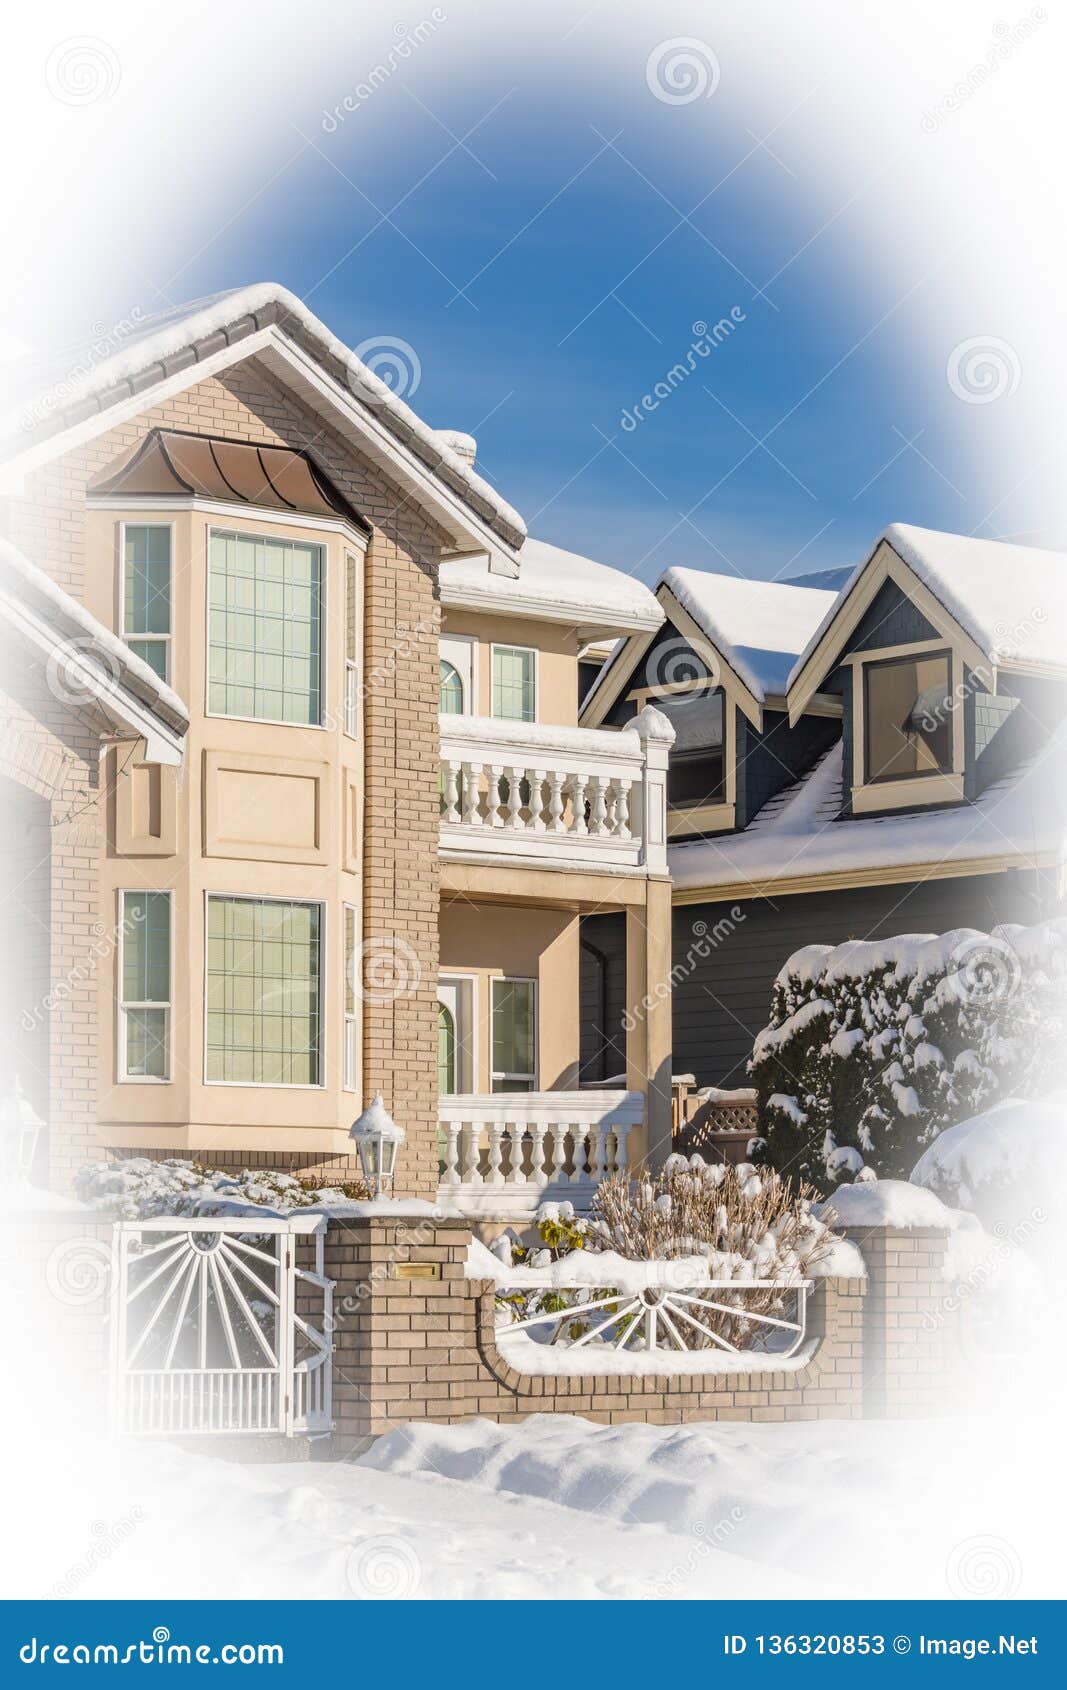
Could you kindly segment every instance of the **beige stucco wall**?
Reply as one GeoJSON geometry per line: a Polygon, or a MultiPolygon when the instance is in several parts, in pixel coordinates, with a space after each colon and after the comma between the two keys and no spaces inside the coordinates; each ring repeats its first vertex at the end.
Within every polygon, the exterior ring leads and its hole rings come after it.
{"type": "Polygon", "coordinates": [[[579,916],[565,910],[476,904],[463,900],[442,905],[440,917],[440,973],[473,976],[475,1006],[474,1091],[491,1091],[490,980],[494,977],[532,978],[538,982],[538,1089],[575,1089],[578,1082],[580,1021],[579,1014],[579,916]]]}
{"type": "Polygon", "coordinates": [[[471,612],[444,606],[442,613],[442,633],[471,638],[475,643],[475,690],[478,707],[470,713],[488,717],[492,715],[492,646],[496,644],[534,648],[536,652],[536,721],[551,726],[574,726],[577,722],[578,690],[578,653],[581,643],[576,630],[567,625],[529,618],[471,612]]]}

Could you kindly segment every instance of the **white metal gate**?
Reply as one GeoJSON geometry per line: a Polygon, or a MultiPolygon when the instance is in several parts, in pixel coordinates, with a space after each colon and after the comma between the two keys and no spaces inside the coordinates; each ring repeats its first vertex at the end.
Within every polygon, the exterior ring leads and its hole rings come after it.
{"type": "Polygon", "coordinates": [[[332,1280],[325,1278],[323,1255],[326,1220],[323,1216],[297,1214],[287,1217],[162,1217],[115,1223],[111,1319],[111,1419],[116,1430],[139,1435],[248,1434],[314,1435],[330,1431],[332,1407],[332,1280]]]}

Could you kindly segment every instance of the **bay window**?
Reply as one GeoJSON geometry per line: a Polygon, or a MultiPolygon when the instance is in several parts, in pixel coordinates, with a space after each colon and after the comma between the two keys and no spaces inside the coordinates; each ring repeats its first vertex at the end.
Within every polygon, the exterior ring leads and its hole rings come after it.
{"type": "Polygon", "coordinates": [[[119,954],[119,1078],[123,1080],[165,1082],[170,1078],[171,942],[171,900],[169,892],[127,891],[120,894],[119,954]]]}
{"type": "Polygon", "coordinates": [[[209,541],[208,709],[211,714],[307,726],[321,724],[323,547],[312,543],[213,529],[209,541]]]}
{"type": "Polygon", "coordinates": [[[320,903],[251,897],[210,895],[207,900],[206,1041],[205,1076],[208,1082],[287,1086],[319,1086],[322,1082],[322,909],[320,903]]]}
{"type": "Polygon", "coordinates": [[[172,554],[172,530],[170,525],[126,523],[122,528],[122,635],[132,651],[152,668],[158,677],[166,683],[170,678],[172,554]]]}

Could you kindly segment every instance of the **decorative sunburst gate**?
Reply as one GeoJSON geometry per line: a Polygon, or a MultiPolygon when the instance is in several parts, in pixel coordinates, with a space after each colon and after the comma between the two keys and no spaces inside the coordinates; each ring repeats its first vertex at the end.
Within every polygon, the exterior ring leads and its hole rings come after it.
{"type": "Polygon", "coordinates": [[[205,1433],[314,1435],[330,1431],[332,1406],[331,1341],[333,1282],[323,1275],[324,1217],[298,1214],[285,1218],[154,1218],[115,1224],[111,1320],[112,1422],[120,1432],[174,1436],[205,1433]]]}
{"type": "MultiPolygon", "coordinates": [[[[527,1273],[520,1288],[499,1287],[497,1296],[511,1316],[500,1326],[503,1335],[526,1330],[549,1344],[565,1341],[569,1351],[587,1346],[592,1358],[603,1345],[616,1350],[679,1352],[701,1350],[735,1355],[767,1355],[769,1366],[796,1356],[806,1339],[809,1281],[716,1281],[691,1289],[660,1283],[628,1291],[557,1287],[547,1277],[544,1287],[533,1286],[534,1273],[527,1273]]],[[[671,1264],[649,1264],[661,1270],[671,1264]]]]}

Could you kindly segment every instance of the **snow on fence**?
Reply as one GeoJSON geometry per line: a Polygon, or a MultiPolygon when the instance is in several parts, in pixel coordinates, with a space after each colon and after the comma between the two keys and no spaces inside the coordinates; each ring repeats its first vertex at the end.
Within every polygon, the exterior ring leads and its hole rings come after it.
{"type": "MultiPolygon", "coordinates": [[[[683,1358],[682,1371],[730,1367],[777,1369],[799,1354],[806,1344],[809,1279],[728,1280],[709,1278],[707,1262],[697,1258],[632,1263],[610,1252],[581,1254],[575,1263],[571,1257],[542,1269],[497,1267],[498,1344],[514,1366],[541,1373],[595,1373],[607,1363],[614,1370],[672,1372],[683,1358]]],[[[479,1271],[484,1258],[479,1251],[472,1271],[479,1271]]]]}

